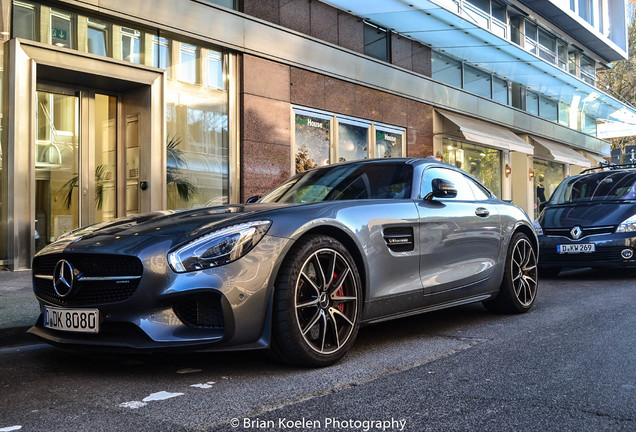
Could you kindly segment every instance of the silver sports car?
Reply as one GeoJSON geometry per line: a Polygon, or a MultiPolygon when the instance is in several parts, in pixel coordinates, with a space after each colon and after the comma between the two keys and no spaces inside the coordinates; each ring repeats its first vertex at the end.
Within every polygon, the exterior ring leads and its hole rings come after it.
{"type": "Polygon", "coordinates": [[[532,308],[537,291],[537,239],[528,216],[514,205],[498,200],[479,182],[458,169],[432,159],[384,159],[338,164],[301,173],[253,203],[144,214],[82,228],[63,236],[36,255],[33,261],[33,287],[43,313],[30,332],[53,344],[78,348],[100,347],[115,350],[150,350],[183,348],[201,350],[268,348],[276,358],[294,364],[322,366],[337,362],[351,347],[361,325],[472,302],[483,302],[490,311],[519,314],[532,308]]]}

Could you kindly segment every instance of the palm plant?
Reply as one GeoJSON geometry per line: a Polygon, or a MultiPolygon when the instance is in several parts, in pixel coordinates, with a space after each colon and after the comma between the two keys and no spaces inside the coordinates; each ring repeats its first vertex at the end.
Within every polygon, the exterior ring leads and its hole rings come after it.
{"type": "Polygon", "coordinates": [[[174,185],[178,194],[179,198],[185,201],[189,201],[195,198],[197,194],[197,190],[196,186],[186,179],[181,176],[180,171],[187,166],[185,160],[184,154],[182,150],[178,148],[180,142],[180,138],[174,136],[169,139],[166,146],[167,156],[167,176],[166,181],[167,185],[174,185]]]}

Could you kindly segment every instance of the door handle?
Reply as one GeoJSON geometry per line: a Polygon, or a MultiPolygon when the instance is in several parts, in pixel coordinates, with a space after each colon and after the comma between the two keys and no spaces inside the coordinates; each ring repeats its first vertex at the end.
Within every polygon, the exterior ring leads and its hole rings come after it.
{"type": "Polygon", "coordinates": [[[481,207],[479,207],[475,210],[475,214],[480,217],[488,217],[490,213],[488,209],[481,207]]]}

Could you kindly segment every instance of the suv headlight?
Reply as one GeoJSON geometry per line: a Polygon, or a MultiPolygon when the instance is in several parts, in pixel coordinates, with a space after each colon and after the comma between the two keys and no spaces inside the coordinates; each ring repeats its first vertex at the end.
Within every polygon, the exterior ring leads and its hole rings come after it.
{"type": "Polygon", "coordinates": [[[271,221],[253,221],[227,227],[203,236],[169,253],[168,260],[171,267],[175,272],[180,273],[206,269],[227,264],[240,258],[249,252],[263,237],[271,225],[271,221]]]}
{"type": "Polygon", "coordinates": [[[634,215],[624,221],[617,227],[616,232],[617,233],[632,232],[636,232],[636,215],[634,215]]]}
{"type": "Polygon", "coordinates": [[[537,218],[532,224],[535,230],[535,231],[538,236],[542,236],[544,234],[543,231],[543,230],[537,218]]]}

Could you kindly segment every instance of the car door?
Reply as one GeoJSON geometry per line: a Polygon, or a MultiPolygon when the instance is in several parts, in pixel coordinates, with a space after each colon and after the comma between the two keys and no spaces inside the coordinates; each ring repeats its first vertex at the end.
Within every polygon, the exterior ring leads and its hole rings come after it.
{"type": "Polygon", "coordinates": [[[420,196],[417,203],[420,220],[419,238],[420,244],[420,274],[426,295],[454,289],[484,280],[493,274],[499,253],[501,233],[501,224],[496,202],[485,188],[460,172],[450,168],[430,167],[423,172],[420,196]],[[456,196],[434,196],[434,182],[450,185],[456,192],[456,196]]]}

